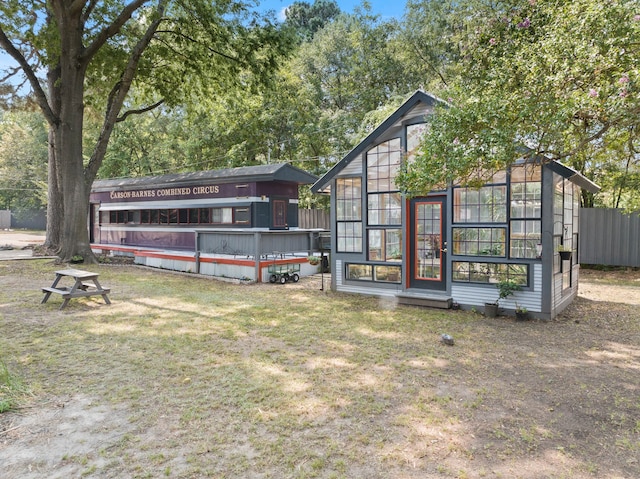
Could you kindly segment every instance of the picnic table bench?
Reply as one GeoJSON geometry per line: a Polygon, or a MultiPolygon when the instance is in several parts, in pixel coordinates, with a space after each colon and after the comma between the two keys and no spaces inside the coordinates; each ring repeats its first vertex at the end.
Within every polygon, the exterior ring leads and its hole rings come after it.
{"type": "Polygon", "coordinates": [[[42,304],[46,303],[52,293],[60,294],[64,300],[60,308],[63,309],[71,299],[76,298],[98,295],[102,296],[106,304],[111,304],[107,295],[111,289],[101,287],[98,278],[99,274],[91,272],[75,269],[60,270],[55,272],[56,278],[50,287],[43,287],[42,291],[45,295],[41,303],[42,304]],[[74,284],[69,288],[65,286],[59,286],[60,281],[66,277],[74,278],[74,284]]]}

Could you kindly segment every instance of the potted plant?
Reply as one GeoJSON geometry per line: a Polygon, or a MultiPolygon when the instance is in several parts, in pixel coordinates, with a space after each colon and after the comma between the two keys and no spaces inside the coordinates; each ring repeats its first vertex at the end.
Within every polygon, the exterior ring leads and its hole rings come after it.
{"type": "Polygon", "coordinates": [[[516,303],[516,307],[515,312],[517,322],[518,321],[523,321],[528,319],[528,311],[526,307],[521,306],[516,303]]]}
{"type": "Polygon", "coordinates": [[[511,295],[517,291],[522,290],[519,284],[512,280],[506,279],[500,281],[495,285],[498,289],[499,294],[498,298],[495,302],[491,302],[485,303],[485,316],[490,317],[496,317],[498,313],[499,301],[511,295]]]}
{"type": "Polygon", "coordinates": [[[572,250],[569,246],[561,245],[558,248],[558,252],[560,256],[562,261],[570,261],[572,257],[572,250]]]}
{"type": "Polygon", "coordinates": [[[308,256],[308,262],[312,265],[318,265],[320,262],[320,258],[319,258],[316,256],[308,256]]]}

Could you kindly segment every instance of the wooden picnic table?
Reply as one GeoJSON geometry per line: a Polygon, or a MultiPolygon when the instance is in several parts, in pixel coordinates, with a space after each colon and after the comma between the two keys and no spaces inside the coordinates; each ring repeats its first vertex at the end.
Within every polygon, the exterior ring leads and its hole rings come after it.
{"type": "Polygon", "coordinates": [[[75,269],[63,269],[55,272],[56,278],[50,287],[43,287],[42,290],[45,295],[41,303],[42,304],[46,303],[52,293],[60,294],[65,299],[60,308],[63,309],[72,298],[85,297],[96,295],[101,295],[107,305],[111,303],[107,295],[111,289],[101,287],[98,278],[99,274],[91,272],[75,269]],[[59,286],[60,281],[66,277],[73,278],[74,284],[69,288],[65,286],[59,286]]]}

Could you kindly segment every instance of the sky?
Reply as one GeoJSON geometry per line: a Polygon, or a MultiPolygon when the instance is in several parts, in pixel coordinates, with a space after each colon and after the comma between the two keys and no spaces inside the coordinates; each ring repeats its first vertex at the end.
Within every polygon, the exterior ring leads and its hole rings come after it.
{"type": "MultiPolygon", "coordinates": [[[[399,20],[403,15],[405,7],[405,0],[368,0],[372,10],[372,13],[380,15],[383,19],[395,17],[399,20]]],[[[260,8],[265,10],[272,9],[279,13],[294,2],[296,0],[260,0],[260,8]]],[[[344,13],[353,13],[354,7],[362,5],[362,0],[336,0],[337,4],[344,13]]],[[[315,0],[302,0],[308,3],[313,4],[315,0]]]]}
{"type": "MultiPolygon", "coordinates": [[[[406,0],[368,0],[372,10],[372,13],[380,15],[384,19],[396,17],[399,21],[404,13],[406,0]]],[[[274,10],[279,14],[287,7],[292,4],[295,0],[257,0],[260,2],[259,9],[264,10],[274,10]]],[[[346,13],[352,13],[355,7],[362,5],[362,0],[336,0],[341,10],[346,13]]],[[[13,65],[13,63],[6,55],[4,51],[0,51],[0,68],[5,68],[9,65],[13,65]]],[[[302,0],[313,4],[315,0],[302,0]]]]}

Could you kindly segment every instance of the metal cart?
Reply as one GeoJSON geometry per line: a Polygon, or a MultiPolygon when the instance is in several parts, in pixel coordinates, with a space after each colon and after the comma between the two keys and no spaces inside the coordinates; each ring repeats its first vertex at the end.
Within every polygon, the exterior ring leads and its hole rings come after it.
{"type": "Polygon", "coordinates": [[[289,281],[298,282],[299,278],[300,264],[282,264],[280,265],[276,264],[274,259],[274,264],[268,266],[269,279],[270,283],[274,283],[278,282],[284,284],[289,281]]]}

